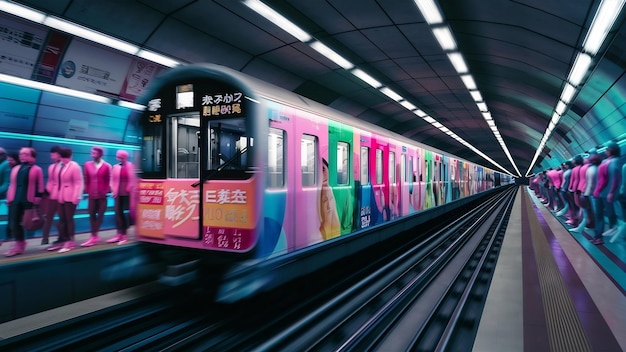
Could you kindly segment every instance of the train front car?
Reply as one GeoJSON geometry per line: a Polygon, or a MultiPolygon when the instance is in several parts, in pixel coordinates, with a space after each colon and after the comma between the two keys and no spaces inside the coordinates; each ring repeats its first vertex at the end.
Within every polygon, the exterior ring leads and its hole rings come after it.
{"type": "Polygon", "coordinates": [[[262,167],[267,151],[266,140],[255,136],[267,136],[267,120],[264,125],[256,116],[259,105],[246,85],[232,76],[208,66],[191,65],[173,69],[158,79],[141,101],[147,107],[142,120],[143,132],[142,157],[140,167],[141,178],[138,197],[136,231],[139,240],[166,245],[222,252],[225,258],[237,260],[255,255],[259,234],[262,229],[262,195],[265,182],[262,167]]]}

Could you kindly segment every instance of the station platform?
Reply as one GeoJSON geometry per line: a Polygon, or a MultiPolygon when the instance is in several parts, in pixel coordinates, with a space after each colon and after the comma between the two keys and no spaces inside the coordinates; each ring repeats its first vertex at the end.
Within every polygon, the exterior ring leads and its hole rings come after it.
{"type": "Polygon", "coordinates": [[[516,198],[479,327],[473,350],[482,352],[497,351],[626,351],[626,243],[623,236],[612,243],[607,239],[603,245],[592,244],[589,234],[570,232],[571,227],[547,208],[528,187],[521,187],[516,198]]]}
{"type": "MultiPolygon", "coordinates": [[[[116,235],[116,230],[104,230],[99,232],[100,242],[92,247],[81,247],[81,244],[87,241],[90,237],[90,233],[77,233],[75,236],[75,247],[70,251],[63,253],[59,253],[58,250],[52,251],[47,251],[53,242],[57,240],[57,236],[52,233],[49,239],[49,244],[41,244],[41,237],[26,238],[27,245],[24,253],[11,257],[6,257],[5,254],[13,245],[13,241],[4,242],[0,247],[0,265],[7,263],[12,263],[55,255],[61,255],[67,253],[75,253],[79,251],[87,251],[100,250],[105,248],[109,248],[119,245],[116,243],[107,243],[106,241],[116,235]]],[[[128,241],[124,244],[129,244],[134,242],[134,231],[132,226],[128,232],[128,241]]]]}

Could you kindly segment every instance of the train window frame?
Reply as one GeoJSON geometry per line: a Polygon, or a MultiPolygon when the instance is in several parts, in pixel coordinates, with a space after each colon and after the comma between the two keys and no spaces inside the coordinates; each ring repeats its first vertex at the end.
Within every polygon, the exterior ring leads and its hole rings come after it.
{"type": "Polygon", "coordinates": [[[318,184],[317,180],[318,170],[318,160],[319,156],[318,147],[319,146],[318,137],[310,134],[302,134],[300,146],[300,178],[302,187],[314,187],[318,184]]]}
{"type": "Polygon", "coordinates": [[[389,153],[388,160],[389,172],[388,170],[389,182],[392,183],[396,183],[396,168],[395,170],[396,157],[395,152],[391,151],[389,153]]]}
{"type": "Polygon", "coordinates": [[[375,153],[375,164],[376,178],[375,180],[377,185],[379,185],[383,183],[383,150],[379,148],[377,148],[375,153]]]}
{"type": "Polygon", "coordinates": [[[279,189],[284,188],[286,184],[285,179],[286,161],[285,156],[287,135],[285,131],[281,129],[270,127],[268,135],[268,152],[267,175],[268,175],[266,183],[268,189],[279,189]],[[278,141],[273,145],[271,142],[272,136],[275,136],[276,138],[281,140],[281,148],[278,148],[278,141]],[[275,170],[271,170],[273,166],[275,170]]]}
{"type": "Polygon", "coordinates": [[[360,149],[360,181],[362,185],[369,185],[370,183],[369,170],[369,160],[370,148],[366,146],[362,146],[360,149]]]}
{"type": "Polygon", "coordinates": [[[400,170],[401,178],[402,178],[401,181],[406,182],[408,178],[407,175],[407,169],[406,160],[407,162],[406,154],[402,153],[401,156],[400,170]]]}
{"type": "Polygon", "coordinates": [[[350,168],[350,144],[342,141],[338,141],[337,146],[337,167],[336,171],[337,180],[336,178],[337,185],[348,185],[350,182],[349,172],[350,168]]]}

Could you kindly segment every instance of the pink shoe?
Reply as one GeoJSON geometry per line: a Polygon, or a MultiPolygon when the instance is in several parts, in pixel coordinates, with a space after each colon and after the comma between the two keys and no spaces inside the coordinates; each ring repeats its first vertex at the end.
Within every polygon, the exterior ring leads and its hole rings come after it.
{"type": "Polygon", "coordinates": [[[60,249],[59,249],[58,253],[64,253],[69,251],[76,247],[73,241],[68,241],[64,243],[62,248],[60,249]]]}
{"type": "Polygon", "coordinates": [[[114,237],[106,241],[108,243],[113,243],[118,242],[122,239],[121,238],[123,235],[119,233],[117,233],[114,237]]]}
{"type": "Polygon", "coordinates": [[[100,239],[99,238],[98,236],[91,236],[87,241],[81,244],[81,247],[89,247],[94,245],[98,243],[100,239]]]}
{"type": "Polygon", "coordinates": [[[120,238],[119,242],[116,244],[121,245],[126,244],[128,242],[127,235],[121,235],[120,238]]]}
{"type": "Polygon", "coordinates": [[[26,245],[26,241],[16,241],[13,247],[7,252],[5,254],[6,257],[11,257],[24,253],[24,252],[26,245]]]}

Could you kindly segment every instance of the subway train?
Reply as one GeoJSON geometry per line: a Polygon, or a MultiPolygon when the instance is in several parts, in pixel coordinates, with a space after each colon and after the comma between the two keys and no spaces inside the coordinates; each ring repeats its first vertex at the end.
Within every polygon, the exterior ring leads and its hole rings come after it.
{"type": "Polygon", "coordinates": [[[466,161],[355,118],[293,93],[226,67],[209,64],[193,64],[171,69],[156,79],[138,103],[146,106],[140,121],[142,140],[135,229],[138,240],[179,249],[201,251],[204,257],[214,255],[234,261],[275,257],[324,242],[359,233],[363,229],[404,217],[509,183],[510,176],[466,161]]]}

